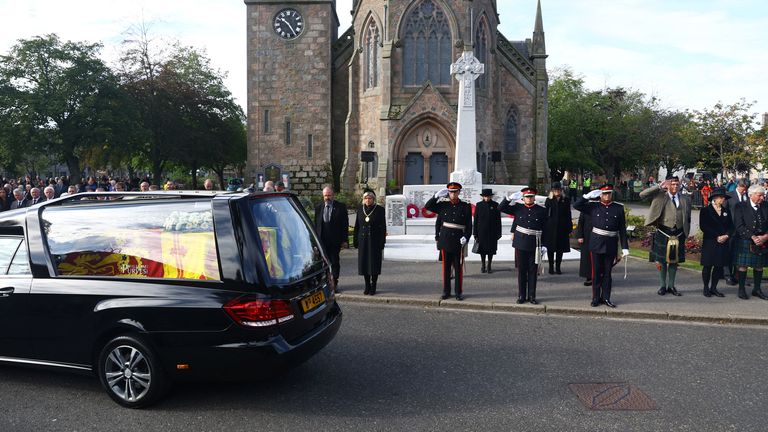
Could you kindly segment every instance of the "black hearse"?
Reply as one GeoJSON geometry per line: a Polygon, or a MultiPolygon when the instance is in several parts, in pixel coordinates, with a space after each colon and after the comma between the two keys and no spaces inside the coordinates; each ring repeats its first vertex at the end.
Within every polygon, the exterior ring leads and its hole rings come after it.
{"type": "Polygon", "coordinates": [[[169,191],[140,193],[83,193],[0,214],[0,362],[24,364],[92,372],[97,375],[109,395],[119,404],[136,409],[159,400],[174,380],[202,378],[218,379],[263,377],[306,360],[333,339],[343,318],[334,296],[327,263],[309,219],[294,195],[285,193],[246,193],[169,191]]]}

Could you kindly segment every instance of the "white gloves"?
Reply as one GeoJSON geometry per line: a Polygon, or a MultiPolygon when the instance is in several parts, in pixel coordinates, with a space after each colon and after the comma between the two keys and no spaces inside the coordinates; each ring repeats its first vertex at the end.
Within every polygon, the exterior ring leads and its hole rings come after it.
{"type": "Polygon", "coordinates": [[[602,191],[598,189],[591,191],[588,193],[583,195],[583,198],[586,199],[592,199],[599,198],[602,193],[602,191]]]}
{"type": "Polygon", "coordinates": [[[629,256],[630,252],[629,254],[629,249],[622,249],[622,257],[625,257],[629,256]]]}
{"type": "Polygon", "coordinates": [[[449,192],[450,191],[446,188],[437,192],[434,196],[436,198],[447,197],[449,192]]]}
{"type": "Polygon", "coordinates": [[[543,246],[540,248],[541,254],[546,254],[547,252],[547,248],[544,246],[543,246]]]}
{"type": "Polygon", "coordinates": [[[466,244],[467,242],[468,241],[466,237],[461,237],[460,239],[460,243],[462,246],[466,244]]]}
{"type": "Polygon", "coordinates": [[[518,200],[522,198],[523,195],[521,191],[517,191],[519,192],[515,192],[508,195],[508,200],[513,202],[518,200]]]}

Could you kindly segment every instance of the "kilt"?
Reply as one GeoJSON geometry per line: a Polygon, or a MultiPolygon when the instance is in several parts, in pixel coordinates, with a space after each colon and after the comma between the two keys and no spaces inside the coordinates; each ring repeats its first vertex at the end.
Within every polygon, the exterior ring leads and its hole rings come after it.
{"type": "Polygon", "coordinates": [[[734,258],[733,262],[735,266],[740,267],[762,268],[768,266],[768,255],[759,255],[751,252],[750,249],[751,240],[747,239],[737,239],[734,248],[734,258]]]}
{"type": "MultiPolygon", "coordinates": [[[[669,238],[664,234],[658,230],[654,232],[652,245],[649,254],[649,261],[667,264],[666,254],[667,245],[669,238]]],[[[680,231],[678,247],[678,263],[685,262],[685,239],[683,233],[680,231]]]]}

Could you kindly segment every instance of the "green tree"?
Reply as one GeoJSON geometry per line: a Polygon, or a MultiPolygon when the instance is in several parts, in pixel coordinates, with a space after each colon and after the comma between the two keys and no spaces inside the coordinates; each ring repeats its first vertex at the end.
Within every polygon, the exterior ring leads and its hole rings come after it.
{"type": "Polygon", "coordinates": [[[700,134],[702,150],[702,161],[708,166],[725,175],[729,172],[746,174],[751,169],[764,160],[764,148],[754,148],[753,146],[760,143],[750,141],[756,133],[756,122],[757,114],[748,112],[754,104],[742,99],[738,102],[728,105],[718,102],[713,108],[695,112],[695,118],[700,134]]]}
{"type": "Polygon", "coordinates": [[[71,174],[77,176],[81,173],[80,155],[87,149],[100,144],[111,138],[115,116],[111,113],[117,108],[114,97],[117,92],[117,81],[113,73],[98,56],[101,45],[76,42],[61,42],[55,34],[20,40],[0,60],[0,116],[5,117],[1,124],[0,138],[7,154],[22,151],[28,155],[36,152],[53,156],[65,161],[71,174]]]}

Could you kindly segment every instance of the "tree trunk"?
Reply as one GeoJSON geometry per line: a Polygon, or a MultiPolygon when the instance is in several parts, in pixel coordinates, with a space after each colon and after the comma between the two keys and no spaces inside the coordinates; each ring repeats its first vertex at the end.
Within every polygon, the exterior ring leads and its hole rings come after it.
{"type": "Polygon", "coordinates": [[[82,176],[82,172],[80,166],[80,162],[78,158],[73,154],[64,154],[63,156],[68,168],[70,175],[70,183],[74,184],[79,183],[82,176]],[[72,179],[75,179],[73,183],[72,179]]]}

